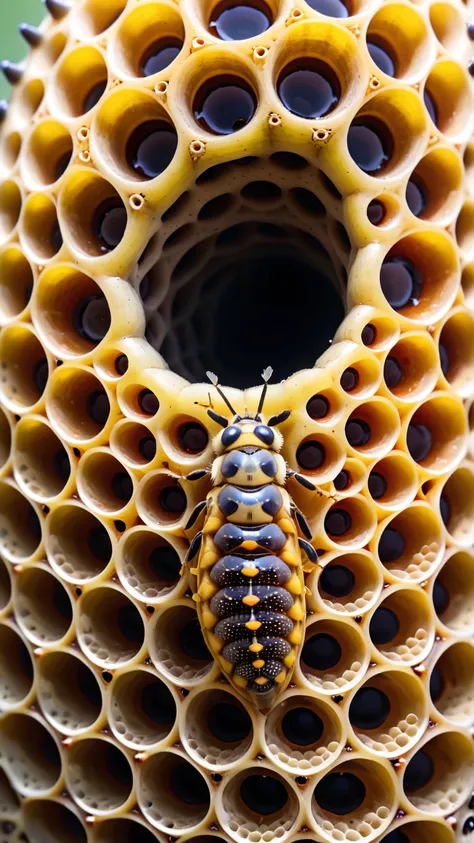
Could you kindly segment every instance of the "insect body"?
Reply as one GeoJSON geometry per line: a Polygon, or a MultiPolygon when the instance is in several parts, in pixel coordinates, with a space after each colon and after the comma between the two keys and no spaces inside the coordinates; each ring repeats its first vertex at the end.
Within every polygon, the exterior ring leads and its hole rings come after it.
{"type": "MultiPolygon", "coordinates": [[[[205,509],[204,525],[191,544],[188,560],[197,558],[197,566],[191,569],[195,579],[195,600],[206,643],[228,678],[240,692],[250,696],[259,706],[267,707],[289,681],[304,637],[305,605],[304,571],[313,569],[318,557],[312,546],[298,534],[299,529],[310,539],[311,534],[302,514],[297,510],[285,487],[288,477],[292,475],[280,453],[284,438],[275,427],[289,416],[288,410],[264,424],[261,415],[270,369],[264,372],[265,384],[256,417],[243,417],[236,415],[230,425],[227,419],[209,410],[209,415],[225,428],[214,440],[215,457],[211,472],[213,487],[204,502],[199,503],[186,526],[190,528],[205,509]]],[[[308,488],[315,488],[303,476],[294,476],[308,488]]],[[[187,479],[199,479],[206,471],[196,471],[187,479]]],[[[219,390],[231,412],[235,413],[224,394],[219,390]]],[[[210,374],[211,379],[218,389],[217,379],[210,374]]]]}

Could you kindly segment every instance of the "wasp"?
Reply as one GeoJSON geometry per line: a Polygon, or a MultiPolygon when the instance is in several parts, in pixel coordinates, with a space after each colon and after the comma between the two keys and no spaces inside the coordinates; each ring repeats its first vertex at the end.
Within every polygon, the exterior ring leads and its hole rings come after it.
{"type": "Polygon", "coordinates": [[[193,538],[187,556],[187,562],[197,559],[196,567],[192,567],[194,599],[206,644],[227,678],[236,689],[262,708],[267,708],[289,682],[303,641],[306,610],[304,574],[314,569],[319,557],[310,542],[312,537],[308,524],[285,488],[291,476],[307,489],[320,491],[307,478],[289,469],[281,453],[284,438],[277,427],[289,418],[291,411],[285,410],[265,421],[262,413],[272,368],[267,368],[263,374],[264,383],[256,415],[239,416],[219,386],[217,377],[211,372],[206,373],[233,416],[231,420],[208,408],[209,417],[223,428],[213,439],[214,458],[211,468],[194,471],[186,477],[193,482],[210,473],[212,488],[205,500],[197,504],[184,529],[190,530],[204,513],[203,527],[193,538]]]}

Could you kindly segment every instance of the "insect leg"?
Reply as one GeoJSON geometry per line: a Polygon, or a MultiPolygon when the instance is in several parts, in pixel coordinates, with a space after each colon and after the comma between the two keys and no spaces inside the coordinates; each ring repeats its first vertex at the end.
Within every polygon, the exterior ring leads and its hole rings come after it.
{"type": "Polygon", "coordinates": [[[184,480],[185,479],[191,481],[196,481],[211,473],[211,469],[198,469],[185,476],[184,480]]]}
{"type": "Polygon", "coordinates": [[[198,503],[193,510],[183,530],[189,530],[195,523],[198,519],[200,514],[207,505],[207,499],[198,503]]]}
{"type": "Polygon", "coordinates": [[[300,547],[306,554],[309,560],[314,563],[318,563],[318,556],[316,551],[309,542],[302,538],[298,538],[298,543],[300,547]]]}
{"type": "Polygon", "coordinates": [[[190,546],[186,555],[186,562],[188,562],[194,558],[198,553],[202,543],[203,535],[202,530],[196,534],[196,535],[192,541],[190,546]]]}
{"type": "Polygon", "coordinates": [[[310,540],[312,539],[312,534],[307,521],[302,512],[295,506],[294,512],[296,520],[301,531],[306,538],[310,540]]]}
{"type": "Polygon", "coordinates": [[[327,492],[311,482],[307,477],[291,470],[288,470],[288,477],[293,477],[301,485],[305,488],[311,491],[316,491],[319,495],[323,497],[328,497],[336,502],[340,501],[338,497],[327,492]]]}

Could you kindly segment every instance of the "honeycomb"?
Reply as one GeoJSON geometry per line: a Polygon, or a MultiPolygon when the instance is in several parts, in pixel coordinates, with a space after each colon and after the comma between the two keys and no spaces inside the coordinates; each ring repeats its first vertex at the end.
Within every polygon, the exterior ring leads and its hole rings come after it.
{"type": "Polygon", "coordinates": [[[14,91],[10,106],[2,106],[0,210],[0,843],[150,843],[154,841],[320,843],[453,843],[474,833],[474,552],[474,143],[472,3],[449,0],[250,0],[247,7],[202,0],[49,0],[41,29],[21,28],[32,49],[24,66],[2,65],[14,91]],[[260,366],[275,366],[264,413],[293,412],[281,426],[286,463],[318,486],[318,495],[289,480],[287,488],[310,525],[320,563],[307,577],[305,642],[290,684],[267,713],[258,710],[226,681],[202,640],[185,556],[194,530],[184,530],[191,512],[211,489],[207,477],[193,483],[185,477],[213,461],[212,439],[218,429],[206,409],[228,415],[224,401],[205,380],[206,368],[216,370],[237,413],[257,411],[260,366]]]}

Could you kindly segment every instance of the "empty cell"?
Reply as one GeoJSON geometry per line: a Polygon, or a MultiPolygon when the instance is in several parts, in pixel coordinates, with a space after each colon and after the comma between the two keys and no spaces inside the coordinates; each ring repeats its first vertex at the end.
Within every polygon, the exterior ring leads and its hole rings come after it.
{"type": "Polygon", "coordinates": [[[411,8],[397,2],[387,2],[377,11],[370,21],[367,32],[367,47],[372,59],[379,70],[389,76],[409,80],[417,80],[428,65],[429,58],[433,56],[433,49],[429,39],[429,32],[424,19],[415,8],[411,8]]]}
{"type": "Polygon", "coordinates": [[[446,646],[440,657],[434,663],[430,675],[429,689],[432,702],[438,711],[457,726],[465,727],[471,723],[474,715],[474,683],[473,679],[474,649],[469,642],[459,641],[446,646]]]}
{"type": "Polygon", "coordinates": [[[113,534],[99,519],[80,504],[75,502],[60,504],[55,508],[47,522],[46,550],[49,562],[59,575],[70,582],[79,583],[93,579],[104,571],[111,559],[115,543],[113,534]]]}
{"type": "Polygon", "coordinates": [[[117,839],[124,843],[155,843],[158,839],[152,830],[139,819],[118,818],[116,819],[108,819],[100,822],[95,830],[94,839],[94,843],[116,843],[117,839]]]}
{"type": "Polygon", "coordinates": [[[447,730],[425,741],[421,747],[412,752],[405,770],[403,781],[404,790],[408,799],[415,808],[425,813],[440,816],[459,807],[470,792],[472,772],[472,746],[465,733],[447,730]]]}
{"type": "Polygon", "coordinates": [[[140,421],[145,421],[155,416],[160,408],[160,401],[153,391],[139,383],[127,384],[120,397],[121,401],[121,405],[126,415],[131,416],[140,421]]]}
{"type": "Polygon", "coordinates": [[[85,442],[90,443],[99,436],[108,422],[110,417],[115,411],[111,393],[93,373],[91,369],[84,367],[64,365],[55,370],[54,376],[51,380],[47,398],[48,415],[58,431],[66,440],[75,444],[85,442]]]}
{"type": "Polygon", "coordinates": [[[295,693],[288,697],[274,708],[267,718],[265,725],[265,742],[266,750],[277,766],[293,774],[309,775],[326,768],[334,762],[341,750],[344,737],[342,724],[336,710],[325,703],[310,696],[295,693]]]}
{"type": "Polygon", "coordinates": [[[45,350],[33,329],[22,324],[17,323],[4,328],[0,340],[0,393],[5,404],[15,412],[22,412],[33,407],[40,401],[47,386],[50,368],[45,350]]]}
{"type": "Polygon", "coordinates": [[[367,611],[377,598],[382,587],[382,580],[380,572],[372,557],[364,551],[342,554],[336,554],[328,561],[323,557],[323,567],[317,579],[317,587],[319,596],[324,606],[332,611],[357,616],[367,611]]]}
{"type": "Polygon", "coordinates": [[[452,551],[441,569],[433,585],[432,597],[436,612],[442,623],[457,635],[468,635],[474,623],[474,610],[472,600],[474,589],[474,560],[469,550],[462,551],[452,551]]]}
{"type": "Polygon", "coordinates": [[[244,128],[252,119],[257,107],[256,95],[252,87],[242,77],[230,75],[220,75],[216,73],[213,78],[202,84],[195,96],[192,106],[194,117],[198,125],[207,132],[216,135],[230,135],[244,128]]]}
{"type": "Polygon", "coordinates": [[[451,220],[454,214],[458,210],[461,200],[461,192],[463,175],[461,158],[451,149],[441,145],[430,151],[422,158],[413,171],[407,183],[406,192],[406,201],[411,212],[418,218],[438,222],[445,220],[451,220]]]}
{"type": "Polygon", "coordinates": [[[155,613],[156,623],[153,619],[153,629],[149,640],[150,654],[155,665],[164,675],[177,685],[191,685],[202,680],[214,668],[214,661],[205,643],[197,615],[192,606],[182,603],[166,610],[159,614],[155,613]]]}
{"type": "Polygon", "coordinates": [[[49,729],[41,723],[39,717],[24,713],[9,713],[3,719],[0,728],[4,758],[4,768],[14,788],[23,796],[34,796],[49,792],[54,786],[60,777],[62,768],[61,757],[56,740],[49,729]]]}
{"type": "Polygon", "coordinates": [[[65,773],[68,786],[78,805],[89,813],[106,815],[126,806],[132,794],[134,781],[133,773],[127,756],[109,740],[97,736],[76,741],[70,748],[66,757],[65,773]]]}
{"type": "Polygon", "coordinates": [[[93,257],[105,256],[119,245],[125,235],[128,222],[127,209],[121,197],[112,185],[92,171],[77,171],[69,177],[61,195],[60,214],[63,225],[63,233],[76,250],[86,256],[93,257]]]}
{"type": "Polygon", "coordinates": [[[206,781],[198,769],[181,755],[175,752],[160,752],[150,757],[141,767],[138,785],[138,794],[139,804],[146,818],[155,826],[161,830],[183,833],[192,829],[203,821],[209,811],[210,803],[210,792],[206,781]]]}
{"type": "Polygon", "coordinates": [[[313,817],[319,834],[330,841],[335,828],[345,831],[363,829],[365,839],[370,840],[376,837],[387,827],[396,810],[395,793],[395,781],[393,773],[386,767],[372,760],[361,758],[352,760],[344,761],[320,778],[314,789],[311,805],[313,817]]]}
{"type": "Polygon", "coordinates": [[[87,843],[87,834],[84,826],[77,812],[58,800],[47,799],[49,800],[30,800],[22,813],[26,832],[31,840],[43,840],[47,843],[62,843],[66,840],[70,843],[87,843]]]}
{"type": "Polygon", "coordinates": [[[373,674],[352,696],[349,708],[349,719],[351,726],[361,743],[368,749],[384,757],[395,757],[414,746],[425,730],[428,720],[428,710],[424,688],[420,680],[409,670],[384,670],[373,674]]]}
{"type": "Polygon", "coordinates": [[[89,277],[68,265],[59,264],[47,270],[42,275],[37,287],[34,305],[34,313],[35,323],[43,340],[51,350],[62,358],[73,358],[87,354],[99,344],[109,331],[111,320],[110,310],[107,300],[99,286],[89,277]]]}
{"type": "Polygon", "coordinates": [[[12,588],[9,570],[4,562],[0,558],[0,612],[2,612],[8,607],[11,597],[12,588]]]}
{"type": "Polygon", "coordinates": [[[358,406],[350,415],[345,425],[345,434],[348,444],[357,454],[381,457],[390,451],[393,447],[399,434],[400,422],[398,414],[392,404],[384,399],[377,397],[358,406]]]}
{"type": "Polygon", "coordinates": [[[0,317],[3,323],[14,319],[22,313],[29,303],[33,289],[33,272],[30,264],[25,255],[17,245],[12,244],[0,252],[0,289],[1,293],[0,308],[0,317]]]}
{"type": "Polygon", "coordinates": [[[142,649],[145,635],[144,622],[141,614],[133,603],[117,587],[101,586],[83,595],[79,604],[77,622],[79,642],[83,651],[93,663],[101,667],[114,668],[126,663],[134,658],[142,649]]]}
{"type": "Polygon", "coordinates": [[[33,686],[33,665],[30,653],[25,643],[14,627],[6,624],[0,624],[0,698],[3,709],[13,708],[25,701],[30,694],[33,686]]]}
{"type": "Polygon", "coordinates": [[[443,56],[434,66],[425,83],[424,94],[425,105],[431,121],[439,131],[451,138],[456,138],[463,134],[468,126],[467,116],[472,108],[472,95],[463,67],[457,62],[443,56]]]}
{"type": "Polygon", "coordinates": [[[68,129],[59,122],[50,119],[46,119],[39,122],[34,128],[27,142],[27,156],[22,165],[25,178],[34,188],[52,184],[59,180],[69,166],[73,152],[73,141],[68,129]]]}
{"type": "Polygon", "coordinates": [[[145,425],[127,420],[121,420],[114,428],[111,434],[111,450],[122,460],[124,464],[133,468],[140,468],[150,463],[155,459],[157,451],[157,443],[154,435],[145,425]]]}
{"type": "Polygon", "coordinates": [[[176,130],[168,114],[155,99],[144,91],[139,95],[136,90],[122,89],[113,93],[99,109],[97,120],[99,136],[97,140],[97,154],[106,158],[121,176],[138,181],[154,179],[166,170],[171,163],[176,151],[178,140],[176,130]],[[110,127],[114,127],[111,134],[110,127]]]}
{"type": "Polygon", "coordinates": [[[7,180],[0,184],[0,239],[5,239],[12,233],[16,226],[19,219],[22,206],[22,195],[18,184],[12,180],[7,180]]]}
{"type": "Polygon", "coordinates": [[[300,669],[305,681],[321,692],[327,694],[335,694],[342,690],[346,690],[353,686],[365,671],[368,658],[363,639],[356,625],[334,620],[322,620],[309,625],[306,630],[306,635],[300,658],[300,669]]]}
{"type": "Polygon", "coordinates": [[[128,591],[140,600],[153,603],[161,601],[174,591],[180,582],[181,572],[187,545],[183,540],[169,534],[165,536],[145,527],[136,527],[127,532],[119,546],[117,565],[118,574],[128,591]]]}
{"type": "Polygon", "coordinates": [[[39,502],[48,501],[60,495],[68,483],[75,460],[69,449],[56,435],[49,424],[39,416],[33,417],[29,416],[22,419],[18,424],[15,431],[14,469],[16,478],[19,485],[26,493],[39,502]]]}
{"type": "Polygon", "coordinates": [[[329,541],[335,545],[355,549],[366,544],[376,528],[376,521],[374,513],[364,497],[360,496],[346,498],[332,505],[327,511],[324,518],[324,530],[329,541]]]}
{"type": "Polygon", "coordinates": [[[84,45],[73,48],[63,57],[56,70],[53,83],[48,93],[51,109],[67,119],[81,116],[91,110],[97,103],[104,92],[107,85],[107,67],[102,53],[96,47],[84,45]]]}
{"type": "Polygon", "coordinates": [[[119,17],[125,8],[126,4],[126,0],[87,0],[81,7],[76,19],[79,29],[84,36],[88,37],[96,36],[108,29],[119,17]]]}
{"type": "Polygon", "coordinates": [[[248,754],[253,741],[253,720],[238,698],[232,694],[214,687],[194,694],[186,703],[182,736],[184,746],[194,760],[212,770],[222,770],[235,768],[238,762],[248,754]]]}
{"type": "Polygon", "coordinates": [[[425,129],[425,121],[422,104],[418,98],[405,90],[390,88],[375,95],[358,113],[348,128],[347,142],[349,156],[360,169],[369,176],[376,177],[391,175],[398,171],[403,171],[414,161],[423,141],[425,129]]]}
{"type": "Polygon", "coordinates": [[[188,511],[189,507],[187,496],[180,479],[166,471],[151,472],[141,481],[137,496],[137,508],[140,515],[147,525],[160,529],[175,528],[177,522],[185,523],[185,515],[188,511]]]}
{"type": "Polygon", "coordinates": [[[407,451],[415,462],[432,475],[438,475],[446,472],[452,468],[459,462],[466,437],[466,421],[461,402],[452,395],[440,392],[434,397],[429,399],[404,421],[404,433],[407,451]]]}
{"type": "Polygon", "coordinates": [[[175,694],[165,682],[148,669],[141,668],[122,673],[113,683],[109,703],[109,716],[112,729],[118,740],[130,748],[139,749],[157,744],[165,740],[174,728],[177,714],[175,694]]]}
{"type": "Polygon", "coordinates": [[[370,472],[367,485],[369,494],[379,507],[385,510],[400,510],[415,498],[418,488],[418,479],[415,466],[406,454],[400,451],[393,451],[374,465],[370,472]]]}
{"type": "Polygon", "coordinates": [[[55,645],[66,636],[71,626],[73,615],[71,600],[69,593],[60,581],[42,562],[41,564],[26,568],[15,577],[15,603],[17,623],[28,639],[37,646],[55,645]]]}
{"type": "Polygon", "coordinates": [[[83,660],[69,651],[58,651],[45,654],[40,660],[37,681],[37,693],[44,714],[54,728],[66,735],[75,735],[87,730],[95,724],[99,717],[102,707],[102,695],[96,676],[83,660]]]}
{"type": "Polygon", "coordinates": [[[120,462],[105,447],[88,451],[83,457],[79,465],[77,479],[78,490],[83,501],[93,510],[105,513],[115,517],[127,509],[134,492],[134,479],[120,462]]]}
{"type": "Polygon", "coordinates": [[[449,315],[441,329],[438,338],[438,349],[440,366],[443,375],[459,396],[464,397],[471,391],[474,376],[474,342],[473,338],[474,328],[472,316],[464,309],[457,309],[449,315]]]}
{"type": "Polygon", "coordinates": [[[259,832],[270,840],[284,836],[293,830],[298,815],[298,804],[297,795],[287,780],[271,768],[260,766],[246,767],[227,781],[218,810],[218,818],[222,827],[234,837],[238,834],[247,837],[258,827],[259,832]]]}
{"type": "Polygon", "coordinates": [[[45,262],[56,256],[63,244],[62,233],[58,219],[56,205],[48,194],[36,193],[26,200],[23,211],[21,227],[21,234],[22,242],[36,262],[45,262]]]}
{"type": "Polygon", "coordinates": [[[148,2],[135,9],[130,9],[127,15],[121,17],[111,42],[111,57],[121,72],[131,77],[149,77],[168,70],[169,65],[177,58],[182,48],[185,34],[183,22],[178,8],[166,3],[148,2]]]}
{"type": "Polygon", "coordinates": [[[0,549],[4,557],[10,561],[17,563],[23,562],[33,556],[39,547],[42,539],[42,527],[37,509],[21,494],[12,481],[0,481],[0,549]]]}
{"type": "Polygon", "coordinates": [[[418,664],[428,654],[432,646],[434,638],[434,621],[431,603],[425,592],[412,587],[393,590],[378,606],[373,612],[367,622],[368,631],[373,644],[385,658],[392,662],[404,665],[418,664]]]}

